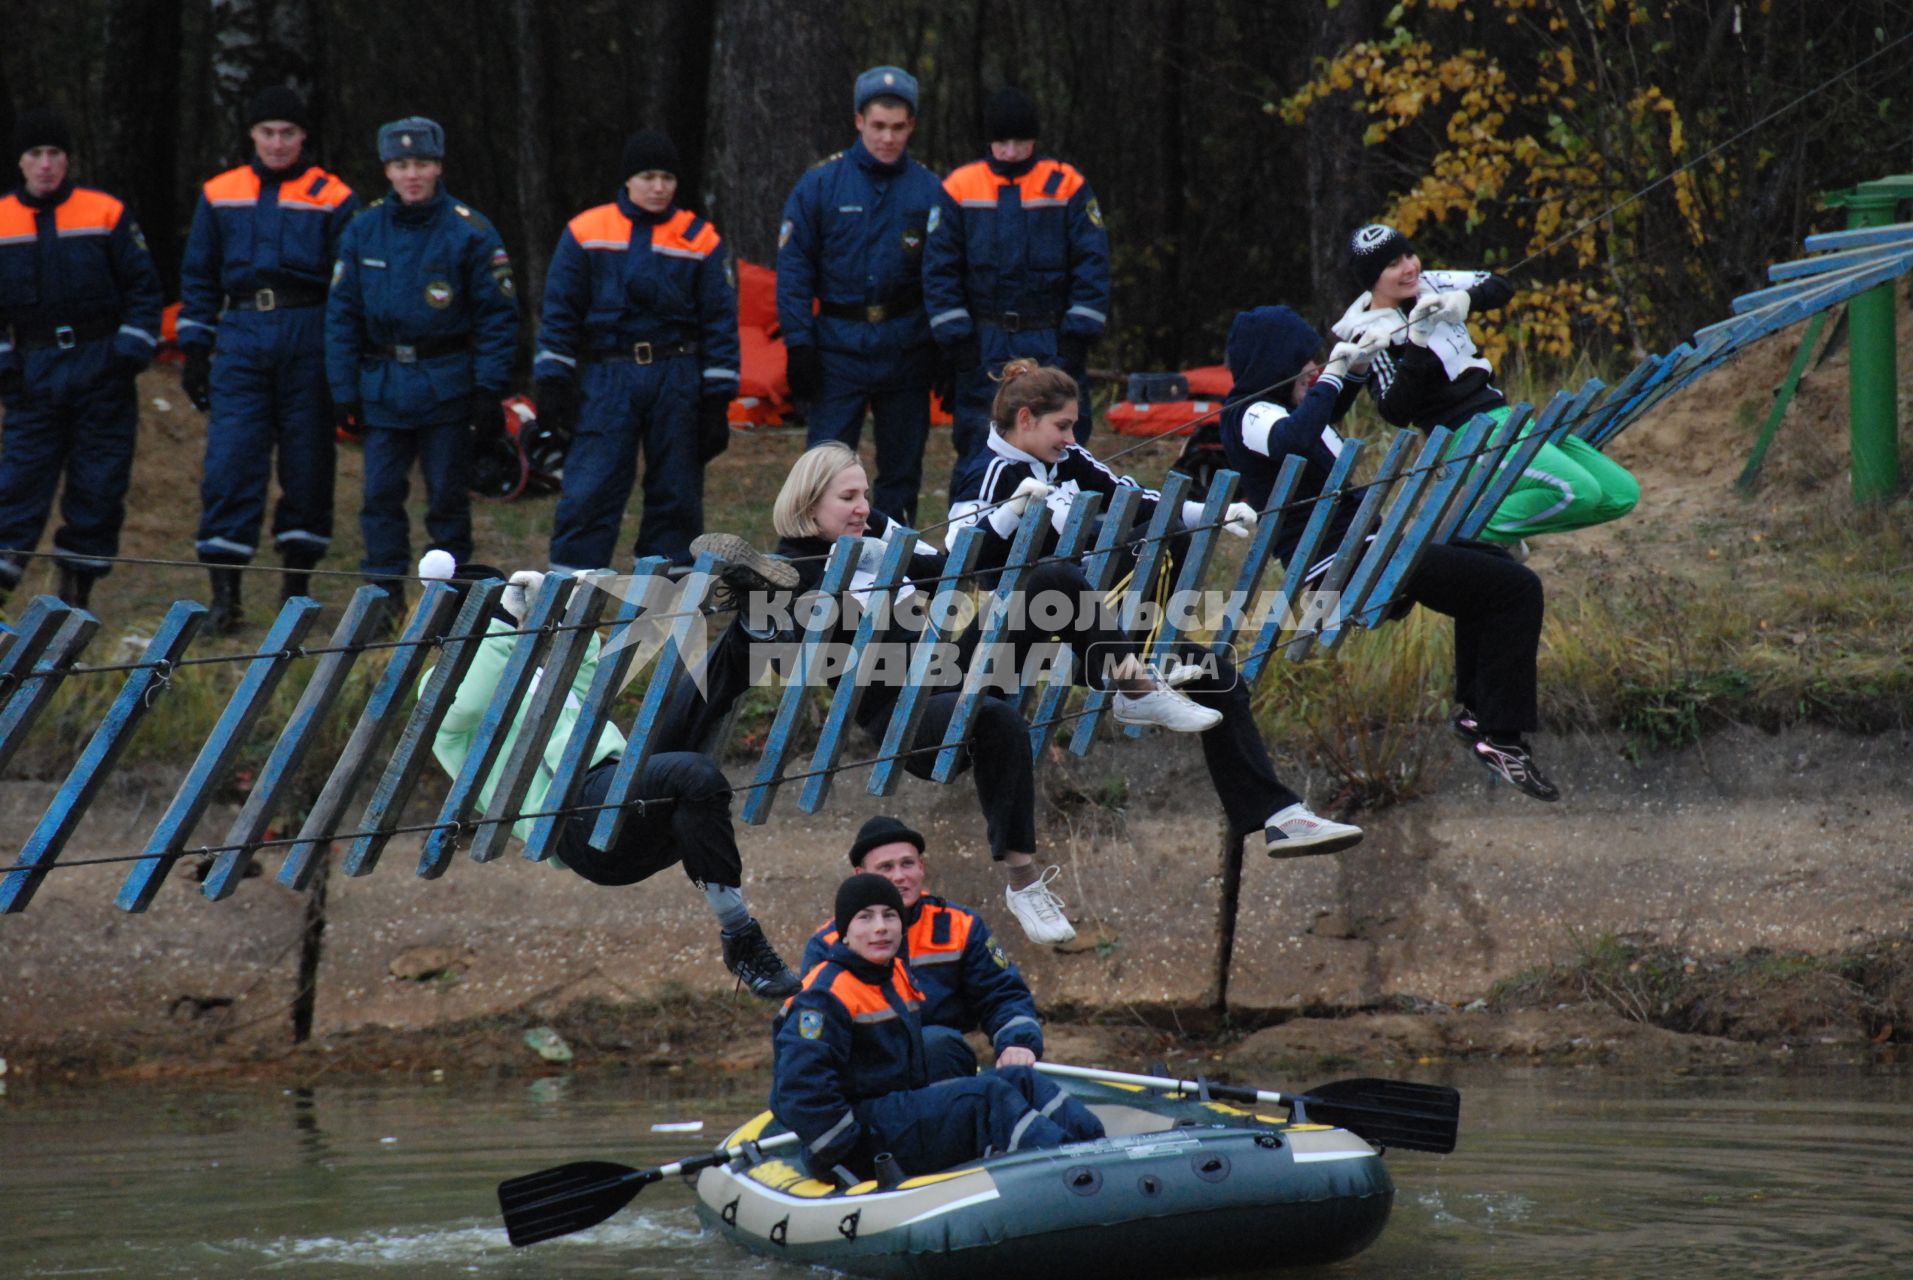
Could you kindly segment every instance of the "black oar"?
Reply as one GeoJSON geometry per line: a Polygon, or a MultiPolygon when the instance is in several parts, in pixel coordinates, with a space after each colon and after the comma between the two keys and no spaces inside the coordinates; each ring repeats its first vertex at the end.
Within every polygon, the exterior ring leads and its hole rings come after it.
{"type": "Polygon", "coordinates": [[[1287,1094],[1213,1082],[1181,1080],[1038,1061],[1035,1068],[1048,1074],[1191,1093],[1206,1089],[1208,1096],[1223,1100],[1287,1105],[1296,1119],[1342,1127],[1377,1145],[1446,1154],[1454,1150],[1458,1127],[1460,1099],[1454,1088],[1372,1078],[1349,1079],[1322,1085],[1302,1094],[1287,1094]]]}
{"type": "MultiPolygon", "coordinates": [[[[619,1211],[647,1186],[673,1174],[693,1172],[725,1163],[745,1153],[746,1147],[740,1144],[643,1171],[608,1161],[573,1162],[501,1182],[498,1187],[499,1202],[511,1244],[521,1247],[593,1227],[619,1211]]],[[[782,1133],[755,1144],[761,1150],[796,1142],[796,1134],[782,1133]]]]}

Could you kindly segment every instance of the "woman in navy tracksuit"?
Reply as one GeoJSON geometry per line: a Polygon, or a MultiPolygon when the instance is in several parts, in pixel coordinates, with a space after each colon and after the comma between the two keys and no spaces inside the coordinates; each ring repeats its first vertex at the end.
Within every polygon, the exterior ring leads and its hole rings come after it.
{"type": "MultiPolygon", "coordinates": [[[[1476,759],[1505,780],[1537,799],[1556,800],[1560,793],[1536,765],[1524,735],[1538,726],[1536,663],[1544,606],[1541,580],[1503,550],[1474,542],[1429,546],[1401,589],[1401,597],[1455,618],[1456,715],[1452,725],[1476,759]]],[[[1222,436],[1230,466],[1242,474],[1242,494],[1258,511],[1265,505],[1283,461],[1292,454],[1303,458],[1307,466],[1291,504],[1310,501],[1321,493],[1342,445],[1335,426],[1366,383],[1369,352],[1353,343],[1338,343],[1325,367],[1314,360],[1322,339],[1296,312],[1285,306],[1268,306],[1238,314],[1232,326],[1226,351],[1234,383],[1222,421],[1222,436]]],[[[1319,546],[1339,546],[1358,504],[1344,500],[1319,546]]],[[[1272,554],[1285,561],[1295,552],[1306,522],[1287,520],[1272,554]]],[[[1326,558],[1307,570],[1313,579],[1327,568],[1326,558]]]]}

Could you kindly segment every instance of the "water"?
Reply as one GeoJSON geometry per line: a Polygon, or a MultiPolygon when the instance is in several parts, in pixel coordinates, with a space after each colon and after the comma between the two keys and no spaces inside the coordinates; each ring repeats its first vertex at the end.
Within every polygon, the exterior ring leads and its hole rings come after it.
{"type": "MultiPolygon", "coordinates": [[[[649,1188],[630,1208],[594,1230],[524,1250],[511,1249],[496,1218],[497,1180],[580,1158],[647,1166],[699,1151],[758,1108],[765,1081],[748,1077],[690,1093],[649,1080],[491,1084],[408,1082],[302,1089],[228,1084],[79,1090],[22,1088],[17,1076],[0,1104],[0,1276],[327,1280],[633,1276],[643,1277],[802,1276],[701,1237],[688,1190],[674,1181],[649,1188]],[[650,1124],[704,1119],[702,1134],[652,1134],[650,1124]]],[[[1913,1275],[1913,1069],[1704,1077],[1471,1068],[1450,1077],[1464,1092],[1461,1150],[1448,1158],[1392,1153],[1397,1209],[1381,1242],[1356,1259],[1316,1274],[1339,1277],[1903,1277],[1913,1275]]]]}

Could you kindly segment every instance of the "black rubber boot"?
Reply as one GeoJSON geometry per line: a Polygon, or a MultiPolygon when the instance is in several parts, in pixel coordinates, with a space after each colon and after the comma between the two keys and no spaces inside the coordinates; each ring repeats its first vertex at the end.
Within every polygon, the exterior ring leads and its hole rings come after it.
{"type": "Polygon", "coordinates": [[[212,635],[229,635],[236,631],[244,620],[241,598],[242,592],[242,573],[240,569],[228,566],[213,565],[208,568],[211,585],[210,611],[206,626],[212,635]]]}
{"type": "Polygon", "coordinates": [[[63,602],[76,609],[89,608],[90,593],[94,582],[99,575],[62,561],[58,565],[58,583],[56,594],[63,602]]]}
{"type": "Polygon", "coordinates": [[[282,602],[296,597],[310,595],[310,572],[319,562],[322,554],[316,549],[302,544],[288,544],[282,551],[282,563],[284,567],[281,596],[282,602]]]}

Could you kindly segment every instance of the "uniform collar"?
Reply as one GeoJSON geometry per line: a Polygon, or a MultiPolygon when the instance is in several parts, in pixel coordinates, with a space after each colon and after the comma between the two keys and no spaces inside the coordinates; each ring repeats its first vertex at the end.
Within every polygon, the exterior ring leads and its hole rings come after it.
{"type": "Polygon", "coordinates": [[[1031,155],[1023,161],[1012,163],[999,162],[993,156],[987,157],[985,162],[990,171],[1000,177],[1011,180],[1017,179],[1031,172],[1045,157],[1033,151],[1031,155]]]}
{"type": "Polygon", "coordinates": [[[24,180],[17,186],[16,193],[21,202],[28,207],[38,210],[52,209],[65,202],[73,194],[74,184],[70,176],[53,191],[44,196],[36,197],[29,193],[24,180]]]}
{"type": "Polygon", "coordinates": [[[390,205],[395,220],[403,224],[422,225],[435,219],[451,201],[442,183],[432,199],[417,205],[407,205],[394,189],[390,194],[390,205]]]}
{"type": "Polygon", "coordinates": [[[303,175],[312,167],[314,163],[308,150],[302,148],[294,162],[284,170],[275,170],[268,168],[255,153],[248,164],[264,186],[285,183],[303,175]]]}
{"type": "Polygon", "coordinates": [[[886,164],[876,159],[869,151],[859,137],[849,149],[847,154],[864,170],[887,177],[895,177],[904,173],[910,161],[907,149],[895,164],[886,164]]]}
{"type": "Polygon", "coordinates": [[[677,214],[678,208],[674,201],[659,213],[651,213],[636,205],[629,197],[627,192],[621,187],[616,194],[616,202],[621,213],[636,224],[655,226],[667,222],[677,214]]]}
{"type": "Polygon", "coordinates": [[[988,445],[993,453],[1010,460],[1030,464],[1046,474],[1057,464],[1045,462],[1039,458],[1009,443],[996,430],[991,430],[987,436],[988,445]]]}
{"type": "Polygon", "coordinates": [[[859,980],[872,985],[881,985],[889,980],[894,970],[895,957],[880,964],[875,964],[864,959],[848,947],[845,942],[840,939],[831,945],[826,955],[828,961],[837,965],[859,980]]]}

